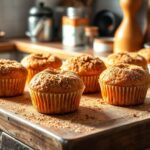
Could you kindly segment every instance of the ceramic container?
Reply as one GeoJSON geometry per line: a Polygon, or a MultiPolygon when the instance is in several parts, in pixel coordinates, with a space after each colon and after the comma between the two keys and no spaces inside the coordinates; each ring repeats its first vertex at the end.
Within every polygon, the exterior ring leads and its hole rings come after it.
{"type": "Polygon", "coordinates": [[[93,47],[94,55],[101,56],[106,56],[113,52],[113,47],[114,39],[110,37],[106,38],[96,38],[94,41],[93,47]]]}

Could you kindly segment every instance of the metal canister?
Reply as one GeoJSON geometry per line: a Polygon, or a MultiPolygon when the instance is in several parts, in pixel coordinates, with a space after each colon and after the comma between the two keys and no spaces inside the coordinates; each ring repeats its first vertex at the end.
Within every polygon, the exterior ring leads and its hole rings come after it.
{"type": "Polygon", "coordinates": [[[85,31],[84,29],[86,25],[87,27],[89,20],[87,16],[87,13],[86,8],[82,7],[74,8],[76,7],[68,7],[67,9],[66,16],[63,16],[63,20],[62,35],[63,45],[68,46],[77,46],[84,45],[86,40],[85,37],[85,31]]]}
{"type": "Polygon", "coordinates": [[[53,40],[52,39],[53,32],[52,34],[53,28],[53,15],[52,11],[49,7],[45,7],[44,5],[45,4],[41,2],[37,4],[37,6],[31,8],[29,12],[28,25],[28,30],[27,34],[31,39],[33,41],[41,41],[45,42],[53,40]]]}

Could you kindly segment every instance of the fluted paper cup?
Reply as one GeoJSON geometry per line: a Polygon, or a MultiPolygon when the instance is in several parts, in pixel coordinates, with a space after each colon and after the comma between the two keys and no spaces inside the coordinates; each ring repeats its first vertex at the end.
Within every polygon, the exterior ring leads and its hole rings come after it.
{"type": "Polygon", "coordinates": [[[136,105],[144,103],[144,102],[146,95],[148,87],[148,85],[136,86],[127,86],[129,87],[124,86],[120,86],[106,85],[105,83],[101,82],[100,81],[101,92],[103,100],[108,103],[114,105],[123,106],[136,105]]]}
{"type": "Polygon", "coordinates": [[[21,95],[23,93],[25,85],[26,79],[27,78],[22,78],[18,79],[0,79],[0,97],[5,97],[14,96],[21,95]]]}
{"type": "Polygon", "coordinates": [[[32,70],[34,69],[26,69],[28,70],[28,74],[26,82],[28,84],[35,74],[39,73],[41,70],[38,69],[34,70],[36,69],[32,70]]]}
{"type": "Polygon", "coordinates": [[[43,93],[35,91],[36,90],[29,89],[33,106],[36,108],[38,112],[46,114],[61,114],[71,112],[73,112],[79,108],[80,99],[82,95],[83,91],[84,90],[79,90],[74,92],[62,93],[43,93]]]}
{"type": "Polygon", "coordinates": [[[99,84],[98,81],[99,75],[92,75],[90,76],[80,76],[81,80],[82,79],[85,86],[84,94],[85,93],[93,93],[101,91],[100,90],[99,84]]]}

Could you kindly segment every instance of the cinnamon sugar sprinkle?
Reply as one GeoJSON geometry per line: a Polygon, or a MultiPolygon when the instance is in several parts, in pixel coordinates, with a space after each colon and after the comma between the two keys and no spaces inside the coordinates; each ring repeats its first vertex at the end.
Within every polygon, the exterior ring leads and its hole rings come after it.
{"type": "Polygon", "coordinates": [[[31,89],[43,92],[49,92],[47,91],[54,92],[64,92],[77,90],[85,88],[84,87],[83,81],[79,78],[80,77],[73,72],[69,71],[62,71],[46,69],[47,70],[45,70],[34,76],[34,77],[31,81],[29,85],[29,86],[31,89]]]}
{"type": "Polygon", "coordinates": [[[106,126],[105,123],[110,122],[114,122],[119,119],[124,118],[128,116],[135,118],[135,114],[137,117],[138,110],[134,109],[118,107],[113,106],[105,104],[105,102],[100,103],[100,95],[98,94],[86,95],[82,96],[82,97],[79,110],[77,112],[65,114],[63,115],[46,115],[38,113],[33,107],[31,103],[31,101],[28,92],[25,92],[24,95],[18,97],[10,98],[0,99],[0,107],[12,112],[13,113],[17,114],[18,116],[22,117],[31,122],[39,125],[46,128],[56,130],[59,134],[59,132],[65,136],[70,133],[76,136],[83,134],[86,134],[97,131],[106,126]]]}
{"type": "Polygon", "coordinates": [[[133,64],[136,65],[141,66],[146,69],[147,63],[145,58],[137,53],[133,52],[132,53],[122,52],[118,52],[120,53],[116,53],[110,54],[107,58],[107,64],[111,66],[112,65],[118,64],[121,63],[133,64]]]}
{"type": "Polygon", "coordinates": [[[14,60],[2,59],[0,59],[0,73],[2,74],[6,74],[7,72],[7,74],[13,71],[17,71],[15,70],[20,71],[26,72],[26,69],[18,62],[14,60]]]}
{"type": "Polygon", "coordinates": [[[138,85],[147,85],[149,82],[149,76],[148,72],[141,67],[135,65],[123,64],[119,64],[108,68],[100,75],[100,79],[98,79],[108,84],[113,85],[125,86],[138,85]]]}
{"type": "Polygon", "coordinates": [[[92,72],[99,72],[97,73],[104,71],[102,70],[106,69],[106,67],[103,61],[98,58],[99,57],[95,57],[88,55],[83,55],[75,57],[74,57],[67,60],[63,63],[62,68],[64,70],[70,70],[76,72],[76,73],[85,72],[88,74],[90,74],[92,72]]]}
{"type": "Polygon", "coordinates": [[[62,64],[62,60],[58,57],[48,53],[42,53],[44,54],[37,53],[39,54],[31,54],[23,58],[21,62],[26,68],[31,68],[29,67],[34,68],[36,69],[40,67],[44,67],[48,68],[46,67],[59,68],[62,64]]]}

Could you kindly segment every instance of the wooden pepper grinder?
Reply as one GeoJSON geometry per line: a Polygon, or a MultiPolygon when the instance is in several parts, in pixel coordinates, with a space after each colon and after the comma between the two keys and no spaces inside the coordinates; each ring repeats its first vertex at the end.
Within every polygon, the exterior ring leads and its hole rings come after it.
{"type": "Polygon", "coordinates": [[[122,8],[124,14],[124,18],[120,26],[116,32],[115,34],[114,47],[114,52],[122,52],[126,51],[130,52],[137,51],[142,48],[143,42],[144,37],[143,36],[142,32],[139,26],[138,25],[136,18],[137,11],[138,11],[142,3],[142,0],[120,0],[120,4],[122,8]]]}

